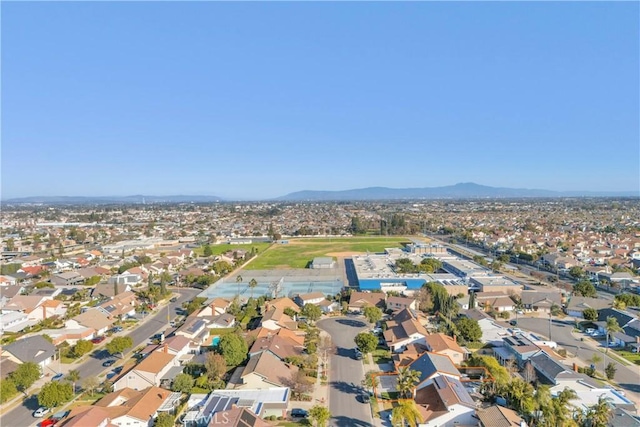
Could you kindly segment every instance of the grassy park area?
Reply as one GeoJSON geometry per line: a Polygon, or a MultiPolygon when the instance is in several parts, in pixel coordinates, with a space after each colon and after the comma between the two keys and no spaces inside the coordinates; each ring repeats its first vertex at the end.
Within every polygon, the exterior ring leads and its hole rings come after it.
{"type": "Polygon", "coordinates": [[[310,261],[317,257],[329,256],[336,257],[357,254],[381,252],[387,247],[401,247],[401,243],[408,242],[408,238],[398,237],[353,237],[349,238],[322,238],[290,239],[288,244],[275,244],[265,251],[260,251],[259,256],[244,268],[250,270],[298,268],[305,268],[310,261]]]}
{"type": "MultiPolygon", "coordinates": [[[[268,248],[272,243],[260,242],[250,244],[234,244],[224,243],[220,244],[210,245],[212,251],[212,255],[220,255],[229,251],[234,251],[240,249],[247,251],[249,251],[253,248],[257,249],[259,255],[268,248]]],[[[194,252],[199,256],[204,256],[204,246],[194,249],[194,252]]]]}

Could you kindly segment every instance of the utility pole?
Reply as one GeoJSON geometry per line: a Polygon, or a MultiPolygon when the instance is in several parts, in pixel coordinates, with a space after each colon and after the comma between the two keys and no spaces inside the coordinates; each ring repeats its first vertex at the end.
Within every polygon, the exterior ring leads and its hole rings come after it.
{"type": "Polygon", "coordinates": [[[552,339],[551,337],[552,321],[552,314],[550,310],[549,315],[549,337],[550,341],[552,339]]]}

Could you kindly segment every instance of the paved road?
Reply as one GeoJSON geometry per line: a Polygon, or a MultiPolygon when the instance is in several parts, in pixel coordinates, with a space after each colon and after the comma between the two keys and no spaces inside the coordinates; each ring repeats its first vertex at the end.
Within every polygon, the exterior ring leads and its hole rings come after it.
{"type": "MultiPolygon", "coordinates": [[[[574,326],[574,322],[569,320],[553,320],[551,330],[551,339],[566,349],[569,353],[573,354],[587,365],[591,363],[589,360],[596,354],[603,360],[597,364],[598,371],[603,372],[605,364],[612,362],[616,364],[617,370],[615,378],[628,397],[640,404],[640,366],[626,366],[609,357],[604,360],[604,355],[596,349],[600,345],[586,337],[584,341],[580,341],[581,334],[575,334],[579,337],[577,339],[572,333],[574,326]]],[[[546,337],[549,335],[549,320],[540,318],[520,317],[518,321],[518,327],[546,337]]]]}
{"type": "MultiPolygon", "coordinates": [[[[150,319],[128,334],[123,334],[131,337],[134,344],[133,349],[148,341],[151,336],[158,332],[168,327],[167,312],[172,320],[177,314],[175,309],[180,306],[183,302],[191,299],[201,292],[199,289],[185,288],[181,289],[172,289],[173,292],[180,294],[177,302],[171,303],[166,307],[164,307],[150,319]]],[[[33,418],[32,414],[38,407],[37,399],[35,395],[23,401],[20,406],[18,406],[0,418],[0,426],[5,427],[20,427],[35,426],[41,420],[33,418]]],[[[71,367],[79,371],[81,378],[78,384],[81,384],[83,379],[92,376],[99,376],[101,373],[109,371],[114,368],[103,368],[102,363],[109,357],[107,351],[103,349],[98,351],[90,358],[79,366],[71,367]]]]}
{"type": "Polygon", "coordinates": [[[343,317],[321,320],[317,325],[330,334],[335,350],[330,359],[330,372],[329,377],[330,383],[329,400],[330,410],[332,414],[330,425],[336,427],[361,427],[373,425],[370,405],[362,403],[357,398],[365,392],[361,385],[364,375],[363,361],[355,360],[354,353],[355,346],[354,337],[360,332],[366,329],[367,325],[365,321],[357,317],[343,317]]]}

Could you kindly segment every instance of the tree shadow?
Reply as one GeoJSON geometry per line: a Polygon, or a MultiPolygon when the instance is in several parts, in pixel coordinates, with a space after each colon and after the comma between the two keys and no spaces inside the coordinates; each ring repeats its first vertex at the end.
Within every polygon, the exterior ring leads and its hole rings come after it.
{"type": "Polygon", "coordinates": [[[353,394],[358,395],[363,393],[365,391],[361,385],[347,382],[343,381],[331,381],[330,384],[331,388],[333,388],[344,393],[349,394],[353,394]]]}
{"type": "Polygon", "coordinates": [[[337,319],[336,322],[343,325],[353,327],[362,328],[360,327],[365,327],[366,325],[364,322],[356,320],[348,319],[337,319]]]}
{"type": "Polygon", "coordinates": [[[332,417],[332,425],[339,427],[371,427],[371,423],[350,417],[342,416],[332,417]]]}

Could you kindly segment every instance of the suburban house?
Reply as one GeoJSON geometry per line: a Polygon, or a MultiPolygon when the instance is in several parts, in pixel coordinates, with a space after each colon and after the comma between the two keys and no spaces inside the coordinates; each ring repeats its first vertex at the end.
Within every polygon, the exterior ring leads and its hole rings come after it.
{"type": "Polygon", "coordinates": [[[503,337],[504,347],[505,351],[503,356],[502,352],[497,352],[495,357],[501,364],[505,364],[509,360],[513,360],[519,368],[523,367],[525,362],[540,351],[540,348],[530,340],[521,334],[516,334],[503,337]]]}
{"type": "Polygon", "coordinates": [[[340,309],[340,305],[337,301],[329,300],[325,298],[326,299],[324,299],[318,303],[318,305],[325,314],[337,311],[340,309]]]}
{"type": "Polygon", "coordinates": [[[551,307],[555,305],[561,308],[562,304],[562,294],[559,292],[545,292],[524,290],[521,294],[521,301],[524,310],[544,313],[548,313],[551,311],[551,307]]]}
{"type": "Polygon", "coordinates": [[[115,285],[113,284],[123,285],[127,285],[132,287],[142,282],[143,280],[141,275],[128,272],[123,273],[112,276],[108,279],[108,284],[115,285]]]}
{"type": "Polygon", "coordinates": [[[280,297],[282,298],[275,299],[267,302],[265,307],[265,311],[268,311],[274,307],[279,309],[283,311],[287,308],[289,308],[298,314],[300,311],[300,306],[291,299],[287,297],[280,297]]]}
{"type": "Polygon", "coordinates": [[[92,296],[97,297],[101,296],[104,297],[112,298],[118,295],[128,292],[132,291],[131,285],[127,284],[109,283],[99,283],[93,288],[92,296]]]}
{"type": "Polygon", "coordinates": [[[121,319],[135,315],[135,309],[138,302],[136,295],[132,292],[125,292],[116,295],[109,301],[103,303],[96,308],[100,310],[110,318],[113,319],[121,319]]]}
{"type": "Polygon", "coordinates": [[[476,415],[479,421],[479,427],[526,427],[525,421],[520,417],[516,411],[499,405],[493,405],[486,408],[477,410],[476,415]]]}
{"type": "Polygon", "coordinates": [[[231,302],[225,299],[221,298],[213,298],[205,303],[205,306],[197,313],[197,317],[211,317],[220,315],[226,313],[226,311],[231,304],[231,302]]]}
{"type": "Polygon", "coordinates": [[[83,313],[70,319],[65,322],[65,327],[69,329],[78,329],[89,328],[94,330],[95,332],[94,336],[99,336],[105,334],[107,330],[111,327],[115,320],[106,315],[103,311],[96,308],[92,308],[87,310],[83,313]]]}
{"type": "Polygon", "coordinates": [[[460,366],[465,359],[468,352],[459,346],[455,337],[453,338],[441,333],[437,333],[426,336],[426,345],[427,351],[434,353],[447,356],[451,359],[456,366],[460,366]]]}
{"type": "Polygon", "coordinates": [[[264,351],[251,356],[246,366],[238,369],[243,369],[241,374],[242,384],[238,387],[242,388],[259,389],[275,387],[290,387],[293,383],[294,376],[299,368],[287,364],[270,352],[264,351]]]}
{"type": "Polygon", "coordinates": [[[289,357],[299,357],[303,355],[304,347],[297,342],[288,337],[274,334],[257,338],[248,353],[250,357],[265,352],[273,354],[274,356],[283,361],[289,357]]]}
{"type": "MultiPolygon", "coordinates": [[[[272,387],[267,389],[235,389],[215,390],[208,394],[191,394],[187,404],[187,411],[184,416],[182,424],[186,427],[201,427],[209,425],[220,425],[236,427],[247,427],[252,426],[261,427],[269,425],[254,423],[254,418],[244,417],[243,424],[238,424],[234,418],[229,418],[230,422],[224,417],[225,413],[233,408],[240,408],[255,416],[264,417],[272,415],[278,417],[286,415],[291,390],[287,387],[272,387]]],[[[255,420],[262,421],[259,417],[255,420]]]]}
{"type": "Polygon", "coordinates": [[[598,329],[602,334],[606,334],[606,326],[607,318],[614,317],[623,331],[615,332],[610,335],[610,342],[619,347],[628,347],[632,350],[639,347],[640,339],[640,319],[630,312],[613,308],[606,308],[598,311],[598,320],[594,322],[598,329]]]}
{"type": "MultiPolygon", "coordinates": [[[[67,418],[73,420],[93,410],[93,408],[100,408],[110,421],[110,425],[116,426],[147,427],[153,424],[155,419],[160,411],[172,411],[179,402],[180,393],[173,393],[168,390],[156,387],[150,387],[142,391],[126,388],[107,394],[92,406],[87,406],[74,408],[67,418]]],[[[98,424],[82,424],[86,426],[98,424]]]]}
{"type": "Polygon", "coordinates": [[[45,367],[53,361],[56,350],[54,345],[40,335],[36,335],[18,340],[2,348],[2,355],[7,357],[14,362],[20,364],[28,362],[32,362],[40,366],[43,372],[45,367]]]}
{"type": "Polygon", "coordinates": [[[54,300],[50,297],[46,296],[18,295],[9,300],[11,301],[2,308],[2,313],[8,314],[12,312],[17,312],[24,313],[29,320],[39,321],[56,316],[62,317],[66,312],[66,308],[61,301],[54,300]]]}
{"type": "Polygon", "coordinates": [[[307,304],[318,304],[326,299],[325,294],[321,292],[311,292],[313,293],[301,294],[295,296],[294,300],[298,305],[302,307],[307,304]]]}
{"type": "Polygon", "coordinates": [[[477,425],[478,421],[475,417],[476,408],[476,404],[460,381],[457,379],[446,375],[435,377],[431,383],[425,387],[418,389],[415,395],[415,399],[416,405],[423,418],[424,422],[419,424],[420,427],[461,426],[470,426],[477,425]]]}
{"type": "Polygon", "coordinates": [[[161,382],[173,367],[180,367],[176,356],[170,353],[165,346],[160,349],[154,351],[145,358],[139,363],[123,371],[115,380],[113,384],[114,392],[126,388],[130,388],[136,390],[143,390],[152,386],[160,386],[161,382]]]}
{"type": "Polygon", "coordinates": [[[403,310],[408,309],[417,310],[417,300],[413,298],[397,296],[389,296],[386,300],[386,309],[394,312],[403,310]]]}
{"type": "Polygon", "coordinates": [[[296,329],[298,324],[290,317],[284,313],[282,309],[276,307],[272,307],[264,314],[260,323],[260,326],[271,330],[276,330],[281,328],[296,329]]]}
{"type": "Polygon", "coordinates": [[[356,291],[351,293],[348,308],[349,312],[361,313],[365,307],[370,306],[374,306],[379,308],[383,310],[386,308],[385,299],[385,294],[378,292],[360,292],[356,291]]]}
{"type": "Polygon", "coordinates": [[[501,292],[479,292],[475,294],[476,303],[479,307],[483,307],[485,311],[491,311],[491,310],[499,312],[509,311],[513,311],[515,308],[515,304],[513,300],[507,295],[501,292]]]}
{"type": "Polygon", "coordinates": [[[394,352],[401,352],[404,348],[410,344],[417,343],[425,344],[428,333],[422,324],[418,320],[417,314],[414,310],[404,309],[395,315],[392,320],[387,322],[388,329],[383,334],[387,346],[394,352]]]}
{"type": "Polygon", "coordinates": [[[568,301],[565,310],[567,315],[578,318],[583,318],[583,314],[584,310],[591,308],[598,310],[610,307],[613,303],[609,300],[595,298],[575,296],[571,296],[568,301]]]}
{"type": "Polygon", "coordinates": [[[234,327],[236,323],[235,317],[233,315],[226,313],[214,316],[208,319],[209,323],[208,322],[207,327],[211,329],[230,328],[234,327]]]}
{"type": "Polygon", "coordinates": [[[449,357],[447,356],[426,352],[421,355],[407,367],[412,370],[420,372],[420,376],[416,385],[416,390],[419,390],[433,383],[434,378],[441,376],[447,376],[456,380],[460,380],[462,376],[449,357]]]}
{"type": "Polygon", "coordinates": [[[51,283],[57,286],[76,286],[84,284],[85,278],[76,272],[70,271],[72,272],[67,272],[59,273],[52,275],[51,279],[51,283]]]}
{"type": "Polygon", "coordinates": [[[175,335],[180,335],[185,337],[194,342],[195,344],[202,345],[209,336],[211,331],[207,327],[208,323],[206,319],[196,317],[192,315],[188,317],[183,324],[175,331],[175,335]]]}

